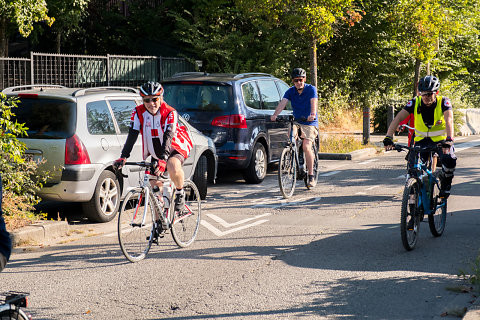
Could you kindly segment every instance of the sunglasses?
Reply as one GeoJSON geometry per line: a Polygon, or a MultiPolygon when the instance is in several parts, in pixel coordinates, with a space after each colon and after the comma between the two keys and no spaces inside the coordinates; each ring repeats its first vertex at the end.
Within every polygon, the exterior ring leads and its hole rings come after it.
{"type": "Polygon", "coordinates": [[[143,101],[144,103],[157,102],[159,99],[159,97],[154,97],[156,98],[144,98],[143,101]]]}
{"type": "Polygon", "coordinates": [[[432,92],[424,92],[420,94],[422,95],[420,96],[432,96],[436,93],[432,92]]]}
{"type": "Polygon", "coordinates": [[[294,84],[295,83],[299,82],[303,82],[305,80],[302,78],[297,79],[299,78],[295,79],[293,79],[294,84]]]}

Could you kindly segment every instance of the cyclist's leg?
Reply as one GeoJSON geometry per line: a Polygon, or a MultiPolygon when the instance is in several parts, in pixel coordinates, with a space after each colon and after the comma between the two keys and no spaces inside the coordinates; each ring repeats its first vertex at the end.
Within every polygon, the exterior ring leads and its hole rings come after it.
{"type": "Polygon", "coordinates": [[[305,155],[306,165],[308,173],[309,184],[312,183],[314,184],[315,177],[314,176],[314,164],[315,156],[313,152],[313,145],[318,134],[318,130],[316,126],[302,125],[302,138],[304,138],[303,143],[303,150],[305,155]]]}
{"type": "Polygon", "coordinates": [[[184,184],[184,174],[182,166],[185,159],[179,152],[173,151],[167,161],[167,169],[169,173],[170,177],[176,188],[175,193],[176,194],[175,199],[175,211],[181,211],[185,206],[185,193],[183,188],[184,184]]]}
{"type": "Polygon", "coordinates": [[[455,169],[456,167],[456,162],[457,158],[452,147],[450,152],[448,154],[444,154],[440,148],[438,153],[442,164],[442,170],[439,176],[441,185],[440,192],[440,197],[444,198],[448,198],[450,194],[450,191],[455,169]]]}

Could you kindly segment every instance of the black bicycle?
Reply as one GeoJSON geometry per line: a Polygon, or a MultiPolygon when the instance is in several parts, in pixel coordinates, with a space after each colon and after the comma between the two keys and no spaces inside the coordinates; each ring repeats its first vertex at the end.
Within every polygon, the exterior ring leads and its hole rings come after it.
{"type": "MultiPolygon", "coordinates": [[[[282,152],[279,163],[278,174],[278,178],[280,189],[282,196],[286,199],[292,196],[294,192],[297,179],[303,179],[307,188],[311,188],[308,183],[308,176],[306,168],[305,158],[302,146],[303,140],[299,137],[295,138],[293,128],[295,119],[293,115],[289,115],[288,120],[290,123],[290,128],[289,139],[286,146],[282,152]]],[[[312,145],[312,151],[314,155],[314,161],[313,170],[315,183],[317,182],[318,174],[318,135],[316,141],[312,145]]],[[[283,120],[277,119],[278,122],[283,120]]]]}
{"type": "Polygon", "coordinates": [[[25,292],[11,291],[0,293],[0,297],[4,298],[0,303],[0,320],[27,320],[32,319],[30,314],[26,313],[21,308],[27,308],[27,296],[30,294],[25,292]]]}
{"type": "Polygon", "coordinates": [[[413,168],[408,172],[402,200],[401,215],[401,220],[400,224],[402,243],[405,249],[409,251],[415,248],[418,238],[420,223],[424,219],[424,215],[428,215],[428,221],[430,230],[433,236],[438,237],[442,235],[445,229],[447,212],[447,199],[440,197],[440,188],[439,173],[432,170],[433,157],[439,147],[435,146],[429,146],[425,147],[417,146],[410,147],[405,145],[395,144],[396,151],[409,150],[414,156],[413,168]],[[425,162],[422,160],[421,153],[428,153],[428,157],[425,162]]]}

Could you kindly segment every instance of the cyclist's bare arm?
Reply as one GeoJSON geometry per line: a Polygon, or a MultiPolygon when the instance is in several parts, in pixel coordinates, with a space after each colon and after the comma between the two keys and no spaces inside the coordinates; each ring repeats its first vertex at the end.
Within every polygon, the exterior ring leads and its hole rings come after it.
{"type": "Polygon", "coordinates": [[[271,121],[276,121],[277,116],[281,113],[286,106],[289,100],[285,98],[283,98],[279,103],[276,108],[272,116],[270,117],[271,121]]]}
{"type": "Polygon", "coordinates": [[[318,98],[312,98],[310,99],[311,107],[311,112],[308,118],[307,117],[307,121],[311,121],[315,120],[317,109],[318,102],[318,98]]]}
{"type": "Polygon", "coordinates": [[[402,121],[409,116],[409,112],[404,109],[402,109],[395,117],[392,121],[387,131],[386,136],[393,137],[393,135],[399,124],[402,121]]]}

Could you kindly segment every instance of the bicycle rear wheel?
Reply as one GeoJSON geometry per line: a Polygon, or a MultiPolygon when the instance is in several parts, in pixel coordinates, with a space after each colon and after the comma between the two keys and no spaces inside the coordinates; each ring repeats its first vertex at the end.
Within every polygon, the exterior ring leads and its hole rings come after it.
{"type": "Polygon", "coordinates": [[[295,188],[297,173],[296,167],[295,154],[293,148],[289,146],[285,148],[282,152],[279,163],[278,174],[278,179],[281,193],[284,198],[287,199],[292,196],[295,188]]]}
{"type": "Polygon", "coordinates": [[[149,251],[153,240],[154,225],[153,220],[153,204],[150,198],[148,205],[145,200],[145,192],[148,192],[148,189],[136,189],[128,192],[122,203],[118,218],[118,238],[121,249],[126,258],[133,263],[144,259],[146,255],[149,251]]]}
{"type": "MultiPolygon", "coordinates": [[[[312,151],[314,155],[313,172],[314,180],[315,184],[315,186],[317,182],[319,169],[318,170],[319,164],[319,159],[316,143],[312,143],[312,151]]],[[[304,179],[307,189],[311,189],[314,187],[310,187],[308,183],[308,174],[307,174],[304,179]]]]}
{"type": "Polygon", "coordinates": [[[26,320],[31,319],[31,318],[27,316],[27,314],[20,309],[13,310],[11,309],[9,310],[5,310],[1,312],[0,313],[0,320],[26,320]]]}
{"type": "MultiPolygon", "coordinates": [[[[438,237],[442,235],[444,231],[446,223],[447,209],[447,200],[438,197],[440,192],[438,184],[433,183],[431,193],[431,211],[428,215],[428,219],[430,230],[433,236],[438,237]]],[[[438,176],[438,172],[434,175],[438,176]]]]}
{"type": "Polygon", "coordinates": [[[195,184],[191,181],[188,180],[184,182],[185,200],[185,206],[183,210],[176,212],[174,211],[176,194],[174,193],[170,207],[170,212],[175,212],[174,218],[171,226],[172,236],[174,240],[179,247],[186,247],[192,244],[196,237],[197,236],[201,219],[201,201],[199,192],[195,184]]]}
{"type": "Polygon", "coordinates": [[[419,184],[415,178],[410,178],[406,183],[403,195],[401,211],[401,220],[400,224],[402,243],[406,250],[410,251],[414,249],[417,242],[419,229],[420,225],[420,216],[418,213],[418,207],[420,194],[419,191],[419,184]]]}

